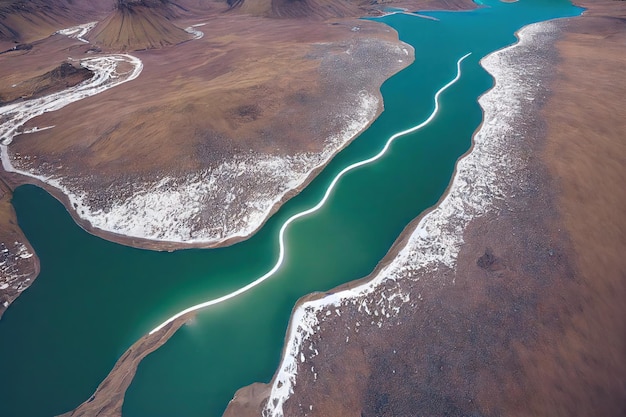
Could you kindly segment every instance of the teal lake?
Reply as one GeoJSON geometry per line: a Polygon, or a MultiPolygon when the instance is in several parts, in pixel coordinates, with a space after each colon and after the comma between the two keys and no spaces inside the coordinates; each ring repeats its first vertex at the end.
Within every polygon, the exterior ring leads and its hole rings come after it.
{"type": "Polygon", "coordinates": [[[18,187],[12,199],[22,228],[41,259],[41,273],[33,285],[18,298],[0,321],[0,416],[51,416],[67,412],[89,398],[123,352],[135,341],[170,316],[187,307],[232,292],[271,269],[278,255],[278,232],[285,219],[316,204],[336,174],[346,166],[376,154],[392,134],[423,122],[434,108],[433,94],[456,75],[456,61],[470,51],[472,55],[462,63],[462,78],[442,95],[439,117],[423,129],[396,141],[386,156],[375,164],[354,170],[341,180],[325,206],[318,212],[291,225],[285,236],[287,251],[284,265],[271,279],[243,295],[200,312],[194,321],[182,327],[166,344],[143,361],[127,394],[123,412],[125,417],[220,416],[237,389],[254,382],[269,382],[278,365],[291,310],[298,298],[315,291],[323,291],[370,274],[408,223],[439,200],[451,179],[456,160],[471,148],[471,138],[483,119],[477,98],[493,85],[493,80],[479,65],[480,58],[515,41],[514,33],[527,24],[554,18],[578,15],[583,11],[565,0],[521,0],[515,3],[483,0],[485,7],[469,12],[423,12],[438,21],[398,13],[378,19],[398,30],[401,39],[415,47],[416,62],[383,84],[385,111],[368,130],[342,151],[302,193],[286,203],[253,238],[228,248],[162,253],[124,247],[92,236],[77,226],[60,203],[35,186],[18,187]]]}

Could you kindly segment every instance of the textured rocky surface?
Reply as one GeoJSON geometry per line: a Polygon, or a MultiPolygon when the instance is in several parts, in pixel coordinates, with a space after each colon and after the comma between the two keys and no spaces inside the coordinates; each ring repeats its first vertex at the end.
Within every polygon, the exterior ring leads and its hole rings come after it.
{"type": "Polygon", "coordinates": [[[623,216],[619,213],[626,201],[621,185],[625,179],[624,151],[619,132],[623,128],[624,110],[618,105],[625,83],[615,76],[624,65],[622,56],[615,51],[626,37],[626,27],[614,17],[623,15],[624,8],[616,2],[599,2],[582,18],[534,25],[522,30],[520,44],[489,56],[482,63],[496,78],[496,87],[480,99],[486,115],[471,154],[459,162],[452,186],[442,204],[410,225],[371,277],[324,294],[305,297],[294,311],[281,364],[270,386],[256,385],[239,390],[225,414],[229,416],[277,416],[544,415],[622,415],[624,411],[626,365],[623,356],[626,338],[622,324],[625,264],[619,255],[626,247],[623,216]]]}

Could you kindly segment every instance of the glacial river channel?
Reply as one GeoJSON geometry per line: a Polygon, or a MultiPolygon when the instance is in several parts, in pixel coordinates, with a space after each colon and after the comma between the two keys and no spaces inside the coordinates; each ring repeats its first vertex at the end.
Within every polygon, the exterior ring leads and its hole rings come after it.
{"type": "Polygon", "coordinates": [[[20,296],[0,320],[0,416],[52,416],[71,410],[90,397],[121,355],[137,339],[174,314],[190,306],[235,291],[270,270],[278,257],[278,231],[288,218],[317,204],[331,181],[344,167],[377,154],[391,135],[421,123],[432,112],[435,92],[456,75],[456,61],[468,52],[460,80],[442,94],[440,112],[428,126],[395,142],[386,155],[375,163],[358,169],[341,178],[325,206],[314,214],[291,223],[285,234],[286,255],[283,265],[271,279],[240,296],[204,310],[190,323],[182,327],[166,344],[143,361],[127,394],[123,412],[125,417],[220,416],[237,389],[256,381],[269,382],[277,367],[291,310],[298,298],[310,292],[326,290],[369,274],[383,257],[406,224],[440,200],[451,178],[456,160],[470,148],[472,136],[479,127],[483,116],[477,98],[493,85],[493,78],[478,64],[482,57],[516,41],[514,33],[529,23],[581,14],[568,0],[523,0],[513,3],[482,0],[483,7],[469,12],[419,12],[435,20],[398,13],[378,19],[398,30],[401,39],[415,47],[416,62],[383,84],[385,112],[329,165],[301,194],[286,203],[253,238],[228,248],[160,253],[120,246],[92,236],[76,225],[61,204],[40,188],[25,185],[16,190],[13,200],[19,223],[41,259],[41,273],[33,285],[20,296]]]}

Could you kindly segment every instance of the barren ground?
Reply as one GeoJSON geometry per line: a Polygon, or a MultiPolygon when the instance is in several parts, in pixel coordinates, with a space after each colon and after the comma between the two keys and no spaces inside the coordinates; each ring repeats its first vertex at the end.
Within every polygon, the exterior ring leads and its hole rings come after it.
{"type": "Polygon", "coordinates": [[[0,180],[0,318],[12,302],[18,297],[21,292],[27,288],[37,276],[39,272],[39,260],[18,225],[15,216],[15,212],[11,203],[12,194],[10,188],[0,180]]]}
{"type": "MultiPolygon", "coordinates": [[[[626,150],[623,140],[626,116],[622,103],[626,86],[621,75],[626,63],[623,51],[626,29],[622,19],[626,8],[624,2],[585,2],[590,9],[583,17],[557,23],[562,32],[556,45],[541,53],[558,71],[546,80],[551,95],[527,114],[534,123],[510,152],[524,166],[513,189],[516,196],[497,203],[494,212],[475,218],[463,232],[463,245],[454,269],[442,268],[434,273],[408,269],[401,282],[388,282],[361,304],[340,306],[340,316],[331,308],[318,312],[319,328],[303,346],[304,362],[298,359],[295,391],[282,409],[287,416],[376,416],[463,415],[489,416],[508,415],[551,416],[596,415],[617,416],[626,413],[626,330],[623,322],[626,267],[625,208],[626,150]],[[384,320],[361,307],[375,304],[382,293],[399,290],[411,298],[395,318],[384,320]]],[[[227,416],[258,416],[270,389],[256,385],[240,390],[226,412],[227,416]]],[[[405,232],[371,278],[393,261],[418,225],[418,218],[405,232]]]]}
{"type": "MultiPolygon", "coordinates": [[[[323,165],[371,122],[383,108],[378,89],[384,80],[411,62],[412,49],[398,41],[396,33],[384,25],[348,18],[324,20],[315,18],[273,19],[244,15],[236,9],[225,14],[226,4],[187,0],[188,11],[167,19],[180,28],[196,25],[206,36],[168,47],[132,52],[143,61],[144,71],[137,80],[37,117],[26,124],[23,129],[55,126],[46,130],[17,136],[7,150],[12,165],[25,172],[54,178],[64,184],[64,192],[30,177],[2,171],[0,177],[12,188],[27,182],[42,186],[62,201],[79,224],[92,233],[123,244],[159,250],[227,245],[249,237],[286,200],[307,184],[323,165]]],[[[55,79],[49,75],[64,62],[78,63],[81,58],[97,55],[101,48],[57,33],[47,38],[29,26],[44,18],[49,32],[107,17],[106,3],[93,8],[88,2],[78,1],[81,13],[69,14],[65,0],[59,0],[58,11],[47,2],[33,1],[27,9],[22,8],[20,0],[6,0],[0,16],[10,36],[1,41],[9,47],[19,41],[29,41],[29,47],[0,54],[0,92],[11,100],[24,96],[36,96],[77,83],[84,73],[55,79]]],[[[458,0],[443,3],[453,8],[473,6],[470,0],[458,0]]],[[[10,230],[0,229],[0,242],[14,242],[10,230]]],[[[436,7],[434,1],[413,2],[414,7],[436,7]]],[[[14,214],[6,210],[6,221],[15,222],[14,214]]]]}
{"type": "MultiPolygon", "coordinates": [[[[513,155],[521,165],[519,181],[511,186],[516,198],[502,200],[494,211],[474,219],[463,232],[464,243],[454,270],[443,268],[435,273],[414,272],[398,285],[411,299],[392,320],[374,319],[355,305],[324,318],[309,342],[320,352],[299,363],[295,391],[285,405],[285,415],[410,416],[418,410],[425,415],[540,415],[551,416],[586,415],[623,415],[626,395],[624,353],[626,346],[623,319],[624,278],[626,274],[623,209],[626,199],[623,189],[626,150],[622,140],[625,116],[622,102],[624,83],[617,75],[625,65],[622,49],[626,30],[616,16],[624,16],[624,3],[602,2],[586,4],[590,9],[585,16],[556,24],[561,32],[557,43],[541,52],[544,60],[558,70],[544,80],[550,94],[526,109],[530,122],[521,143],[516,143],[513,155]]],[[[226,416],[257,416],[271,390],[267,384],[255,384],[239,391],[227,410],[226,416]]],[[[391,263],[411,236],[420,219],[413,221],[372,276],[391,263]]],[[[357,281],[330,292],[357,286],[357,281]]],[[[300,304],[320,296],[305,296],[300,304]]]]}

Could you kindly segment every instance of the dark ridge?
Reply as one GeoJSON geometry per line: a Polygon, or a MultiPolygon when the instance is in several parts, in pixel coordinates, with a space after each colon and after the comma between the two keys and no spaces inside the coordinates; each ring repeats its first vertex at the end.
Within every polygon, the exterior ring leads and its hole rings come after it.
{"type": "Polygon", "coordinates": [[[178,17],[178,12],[188,12],[188,9],[178,3],[173,2],[169,0],[117,0],[115,7],[118,10],[132,13],[143,8],[160,10],[163,14],[169,18],[178,17]]]}
{"type": "Polygon", "coordinates": [[[166,0],[117,0],[114,10],[110,15],[96,26],[87,36],[91,42],[106,49],[121,51],[160,48],[181,43],[190,39],[190,35],[172,22],[175,19],[188,10],[179,4],[166,0]]]}
{"type": "Polygon", "coordinates": [[[92,72],[84,67],[76,66],[68,62],[65,62],[57,67],[41,75],[22,82],[7,90],[0,90],[0,105],[7,104],[22,99],[30,99],[39,97],[63,90],[78,84],[88,79],[92,76],[92,72]]]}

